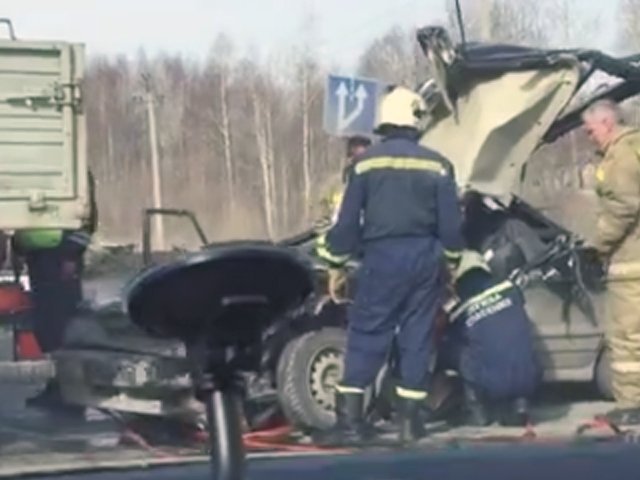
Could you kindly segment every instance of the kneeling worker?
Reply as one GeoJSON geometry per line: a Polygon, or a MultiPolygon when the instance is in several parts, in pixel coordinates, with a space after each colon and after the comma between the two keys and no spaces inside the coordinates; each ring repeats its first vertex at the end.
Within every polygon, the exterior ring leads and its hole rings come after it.
{"type": "Polygon", "coordinates": [[[480,426],[487,425],[497,420],[506,425],[525,425],[528,421],[528,400],[542,381],[542,370],[536,357],[530,321],[524,307],[524,297],[518,287],[508,281],[497,283],[479,252],[466,250],[454,275],[454,283],[457,300],[451,311],[449,327],[439,352],[441,367],[458,371],[463,381],[465,404],[465,423],[480,426]],[[501,412],[501,418],[495,418],[490,410],[501,412]]]}
{"type": "Polygon", "coordinates": [[[386,94],[381,101],[376,132],[384,138],[357,158],[348,178],[346,190],[335,223],[325,235],[319,238],[317,253],[332,269],[342,269],[349,257],[362,252],[362,262],[357,272],[357,290],[348,317],[348,334],[343,377],[336,389],[336,426],[320,443],[336,445],[366,442],[373,436],[373,431],[363,417],[364,389],[371,385],[384,363],[394,338],[399,348],[400,384],[397,393],[401,400],[400,425],[400,441],[413,440],[424,435],[420,409],[427,395],[429,359],[432,351],[435,318],[443,290],[440,274],[444,255],[456,261],[462,248],[461,222],[456,189],[450,162],[436,152],[420,146],[418,124],[426,109],[422,97],[408,89],[397,87],[386,94]]]}

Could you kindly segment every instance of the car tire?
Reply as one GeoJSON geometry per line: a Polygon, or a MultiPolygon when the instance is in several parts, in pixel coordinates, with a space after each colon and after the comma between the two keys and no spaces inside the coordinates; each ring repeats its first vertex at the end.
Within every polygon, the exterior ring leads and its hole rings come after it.
{"type": "MultiPolygon", "coordinates": [[[[279,358],[277,372],[277,387],[279,403],[286,418],[292,425],[304,431],[323,430],[331,427],[335,423],[334,404],[334,386],[342,378],[344,353],[346,348],[346,330],[329,327],[319,330],[306,333],[287,344],[279,358]]],[[[365,397],[366,404],[370,396],[368,392],[365,397]]]]}
{"type": "Polygon", "coordinates": [[[606,400],[614,400],[612,383],[611,357],[607,348],[603,347],[598,357],[595,369],[595,376],[594,381],[599,394],[606,400]]]}

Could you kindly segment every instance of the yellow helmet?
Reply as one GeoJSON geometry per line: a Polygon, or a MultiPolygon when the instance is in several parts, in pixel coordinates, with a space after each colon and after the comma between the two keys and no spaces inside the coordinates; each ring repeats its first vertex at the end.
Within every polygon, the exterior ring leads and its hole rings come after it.
{"type": "Polygon", "coordinates": [[[376,127],[376,133],[384,126],[392,126],[418,128],[419,122],[421,117],[426,114],[427,110],[426,104],[423,98],[417,93],[405,87],[395,87],[385,95],[384,95],[379,104],[378,109],[378,119],[376,127]]]}
{"type": "Polygon", "coordinates": [[[491,274],[490,268],[480,253],[472,250],[464,250],[462,254],[460,261],[454,273],[455,280],[457,280],[469,271],[476,269],[481,269],[491,274]]]}

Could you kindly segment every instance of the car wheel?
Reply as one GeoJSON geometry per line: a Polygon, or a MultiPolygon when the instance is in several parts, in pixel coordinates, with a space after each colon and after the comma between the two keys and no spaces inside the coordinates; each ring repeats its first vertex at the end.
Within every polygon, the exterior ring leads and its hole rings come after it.
{"type": "Polygon", "coordinates": [[[603,347],[597,361],[595,371],[595,378],[594,378],[596,387],[600,395],[607,400],[614,400],[612,382],[611,357],[609,351],[606,347],[603,347]]]}
{"type": "MultiPolygon", "coordinates": [[[[278,362],[277,377],[277,388],[279,402],[286,418],[293,425],[304,430],[320,429],[321,430],[329,428],[334,424],[335,418],[334,410],[335,406],[334,397],[335,386],[342,377],[344,352],[346,347],[346,331],[339,328],[324,328],[320,330],[309,332],[291,341],[284,349],[278,362]]],[[[370,393],[366,392],[365,404],[370,397],[370,393]]]]}

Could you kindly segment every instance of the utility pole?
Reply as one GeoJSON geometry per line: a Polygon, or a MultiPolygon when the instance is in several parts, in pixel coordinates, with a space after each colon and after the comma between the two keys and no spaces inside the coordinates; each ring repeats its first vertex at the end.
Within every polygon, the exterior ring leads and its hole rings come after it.
{"type": "Polygon", "coordinates": [[[488,42],[492,40],[492,16],[493,0],[479,0],[479,6],[480,10],[479,14],[480,24],[480,32],[482,41],[488,42]]]}
{"type": "MultiPolygon", "coordinates": [[[[579,190],[584,188],[584,183],[583,166],[578,155],[578,145],[576,131],[572,130],[569,134],[571,157],[571,165],[576,171],[579,190]]],[[[566,47],[571,43],[572,37],[572,23],[570,14],[571,10],[570,0],[563,0],[560,6],[561,10],[561,18],[563,29],[564,42],[566,47]]]]}
{"type": "MultiPolygon", "coordinates": [[[[152,184],[153,188],[153,208],[162,208],[162,196],[157,134],[155,110],[156,100],[152,87],[149,74],[143,74],[144,92],[144,100],[146,107],[148,119],[148,127],[151,157],[152,184]]],[[[156,246],[160,252],[165,250],[165,242],[164,223],[162,215],[154,215],[156,246]]]]}

